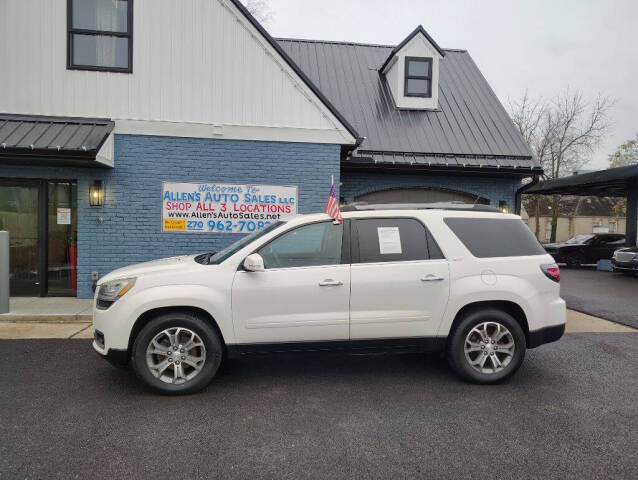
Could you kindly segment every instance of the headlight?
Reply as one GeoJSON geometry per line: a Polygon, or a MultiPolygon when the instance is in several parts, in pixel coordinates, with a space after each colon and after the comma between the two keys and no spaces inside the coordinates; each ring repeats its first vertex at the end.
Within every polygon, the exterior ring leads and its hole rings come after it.
{"type": "Polygon", "coordinates": [[[107,307],[127,293],[135,284],[136,278],[128,278],[126,279],[115,280],[103,284],[99,287],[98,298],[98,306],[107,307]]]}

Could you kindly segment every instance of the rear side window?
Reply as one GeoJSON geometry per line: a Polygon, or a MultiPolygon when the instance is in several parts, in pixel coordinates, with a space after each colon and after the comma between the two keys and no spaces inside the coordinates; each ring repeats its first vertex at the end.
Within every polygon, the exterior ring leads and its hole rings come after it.
{"type": "MultiPolygon", "coordinates": [[[[354,223],[355,231],[354,241],[358,247],[358,263],[366,263],[426,260],[432,258],[444,258],[436,243],[422,223],[417,220],[409,218],[372,218],[370,219],[359,219],[354,223]],[[431,250],[435,255],[430,255],[431,250]],[[429,243],[432,245],[430,250],[429,243]]],[[[353,261],[357,262],[356,252],[353,261]]]]}
{"type": "Polygon", "coordinates": [[[447,225],[475,257],[481,258],[542,255],[547,253],[526,225],[520,219],[478,218],[450,218],[443,219],[447,225]]]}

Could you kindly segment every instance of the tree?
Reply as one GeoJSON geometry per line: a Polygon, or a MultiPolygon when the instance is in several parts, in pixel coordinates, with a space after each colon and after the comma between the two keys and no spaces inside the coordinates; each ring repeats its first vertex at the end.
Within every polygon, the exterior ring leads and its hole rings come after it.
{"type": "Polygon", "coordinates": [[[266,25],[272,20],[273,14],[269,4],[268,0],[244,0],[244,5],[249,12],[262,24],[266,25]]]}
{"type": "MultiPolygon", "coordinates": [[[[510,110],[513,121],[528,144],[544,170],[543,179],[552,179],[567,175],[580,168],[588,161],[609,129],[607,114],[613,103],[608,97],[599,96],[592,102],[586,101],[579,90],[572,91],[568,88],[547,102],[543,99],[531,100],[527,91],[519,101],[510,102],[510,110]]],[[[552,215],[551,242],[555,242],[560,200],[560,196],[553,196],[551,201],[552,215]]],[[[538,238],[538,216],[536,216],[537,222],[536,234],[538,238]]]]}
{"type": "Polygon", "coordinates": [[[609,156],[610,168],[620,167],[638,164],[638,132],[635,139],[629,140],[619,146],[615,152],[609,156]]]}
{"type": "MultiPolygon", "coordinates": [[[[547,162],[548,151],[550,137],[548,129],[547,116],[549,108],[548,104],[542,97],[535,100],[530,98],[528,91],[525,91],[520,100],[509,101],[509,108],[511,118],[538,161],[543,167],[547,162]]],[[[535,224],[535,235],[540,241],[540,204],[538,196],[532,196],[531,200],[526,203],[526,207],[534,210],[535,224]]]]}

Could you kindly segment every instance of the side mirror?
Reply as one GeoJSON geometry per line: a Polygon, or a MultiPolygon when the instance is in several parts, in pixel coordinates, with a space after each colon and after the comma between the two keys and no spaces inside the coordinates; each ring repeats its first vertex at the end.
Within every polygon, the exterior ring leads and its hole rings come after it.
{"type": "Polygon", "coordinates": [[[255,253],[246,257],[242,264],[245,270],[252,272],[264,271],[265,268],[263,259],[260,254],[255,253]]]}

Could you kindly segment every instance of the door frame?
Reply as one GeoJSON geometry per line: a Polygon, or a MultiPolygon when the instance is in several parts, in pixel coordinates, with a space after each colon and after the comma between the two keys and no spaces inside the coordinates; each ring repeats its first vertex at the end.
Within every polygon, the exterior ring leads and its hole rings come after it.
{"type": "Polygon", "coordinates": [[[39,178],[4,177],[0,179],[0,186],[27,187],[38,187],[37,216],[37,236],[38,267],[39,297],[46,297],[48,294],[48,244],[49,240],[48,236],[49,230],[48,207],[49,182],[60,182],[77,183],[77,179],[39,178]]]}

